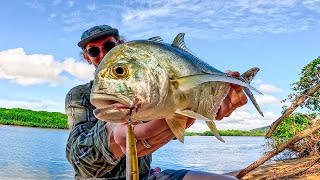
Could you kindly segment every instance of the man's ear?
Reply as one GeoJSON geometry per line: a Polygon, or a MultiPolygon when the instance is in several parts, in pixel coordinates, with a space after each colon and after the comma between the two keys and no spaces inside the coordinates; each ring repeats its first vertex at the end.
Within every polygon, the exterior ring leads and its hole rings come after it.
{"type": "Polygon", "coordinates": [[[123,44],[124,42],[124,40],[119,40],[119,42],[118,40],[119,44],[123,44]]]}
{"type": "Polygon", "coordinates": [[[82,55],[85,60],[90,64],[92,64],[92,63],[87,53],[83,52],[82,51],[82,55]]]}

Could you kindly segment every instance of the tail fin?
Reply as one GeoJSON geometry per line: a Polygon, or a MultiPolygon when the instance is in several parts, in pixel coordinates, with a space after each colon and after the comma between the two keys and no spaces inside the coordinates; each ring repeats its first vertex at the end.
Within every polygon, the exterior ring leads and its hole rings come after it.
{"type": "MultiPolygon", "coordinates": [[[[258,72],[260,69],[256,67],[254,67],[250,69],[241,75],[240,77],[248,83],[250,83],[255,76],[258,72]]],[[[263,113],[260,108],[257,102],[252,93],[249,89],[250,88],[244,87],[243,88],[243,89],[245,93],[249,98],[250,99],[257,110],[261,115],[262,116],[264,117],[263,113]]]]}

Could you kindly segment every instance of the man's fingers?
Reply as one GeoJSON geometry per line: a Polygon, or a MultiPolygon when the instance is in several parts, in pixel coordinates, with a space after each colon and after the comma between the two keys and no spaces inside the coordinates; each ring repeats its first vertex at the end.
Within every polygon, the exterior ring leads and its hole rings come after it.
{"type": "Polygon", "coordinates": [[[138,157],[144,156],[152,153],[158,149],[166,144],[174,138],[174,135],[172,134],[165,138],[161,142],[154,145],[151,148],[147,149],[148,148],[142,149],[142,150],[138,152],[138,157]]]}
{"type": "Polygon", "coordinates": [[[150,138],[168,129],[169,129],[169,127],[167,123],[164,119],[157,119],[159,120],[155,120],[144,123],[139,124],[135,126],[134,131],[135,136],[137,140],[146,139],[150,138]]]}
{"type": "MultiPolygon", "coordinates": [[[[128,131],[127,124],[120,124],[120,123],[115,126],[114,127],[112,135],[113,135],[115,143],[119,144],[121,146],[125,147],[126,142],[126,138],[127,132],[128,131]]],[[[110,131],[109,133],[111,133],[110,131]]]]}
{"type": "Polygon", "coordinates": [[[234,90],[238,93],[240,93],[242,91],[243,87],[239,85],[235,84],[230,84],[231,88],[230,90],[234,89],[232,90],[234,90]]]}
{"type": "Polygon", "coordinates": [[[228,99],[228,95],[223,101],[224,102],[222,102],[217,114],[216,119],[216,120],[220,120],[224,118],[225,116],[229,111],[232,107],[232,103],[231,102],[229,97],[228,99]]]}
{"type": "MultiPolygon", "coordinates": [[[[164,139],[165,139],[170,136],[173,135],[172,131],[169,129],[166,130],[159,134],[153,137],[147,139],[143,139],[150,145],[153,146],[164,141],[164,139]]],[[[142,144],[141,140],[138,140],[137,143],[137,150],[139,151],[147,148],[142,144]]]]}
{"type": "Polygon", "coordinates": [[[234,76],[239,77],[240,75],[240,73],[238,72],[231,72],[231,75],[234,76]]]}

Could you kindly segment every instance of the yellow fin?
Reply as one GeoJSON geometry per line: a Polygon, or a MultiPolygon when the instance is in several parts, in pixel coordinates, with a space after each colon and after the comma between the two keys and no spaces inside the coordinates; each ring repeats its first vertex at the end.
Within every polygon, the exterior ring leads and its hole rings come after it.
{"type": "Polygon", "coordinates": [[[213,120],[209,121],[206,121],[207,124],[211,131],[217,139],[221,141],[221,142],[225,142],[219,134],[219,133],[214,122],[213,121],[213,120]]]}
{"type": "MultiPolygon", "coordinates": [[[[250,83],[257,73],[258,73],[259,69],[260,68],[254,67],[250,69],[241,75],[241,79],[242,78],[248,83],[250,83]]],[[[257,110],[260,114],[260,115],[264,117],[264,115],[255,98],[249,88],[244,87],[243,90],[245,93],[249,98],[257,110]]]]}
{"type": "Polygon", "coordinates": [[[171,117],[167,117],[165,118],[170,128],[178,140],[183,143],[184,141],[184,133],[186,129],[187,117],[177,114],[175,114],[171,117]]]}
{"type": "Polygon", "coordinates": [[[205,117],[202,115],[190,110],[179,110],[175,113],[179,114],[192,118],[200,120],[205,120],[207,124],[211,131],[217,139],[223,142],[225,142],[219,134],[219,133],[213,120],[209,119],[210,118],[205,117]]]}
{"type": "Polygon", "coordinates": [[[212,120],[206,117],[205,117],[202,115],[190,110],[177,110],[176,113],[179,114],[192,118],[200,120],[211,121],[212,121],[212,120]]]}

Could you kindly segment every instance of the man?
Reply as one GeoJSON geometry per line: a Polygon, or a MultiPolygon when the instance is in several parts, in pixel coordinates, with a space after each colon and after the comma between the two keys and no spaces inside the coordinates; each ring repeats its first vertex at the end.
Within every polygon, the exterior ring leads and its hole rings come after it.
{"type": "MultiPolygon", "coordinates": [[[[127,126],[124,124],[112,124],[101,121],[94,117],[93,112],[95,108],[90,102],[90,92],[92,85],[92,81],[86,84],[77,86],[70,90],[66,97],[66,112],[68,116],[68,121],[70,133],[67,145],[67,159],[73,166],[76,172],[75,176],[77,179],[86,178],[125,179],[125,150],[127,126]]],[[[164,119],[159,119],[135,125],[134,132],[137,142],[137,151],[139,159],[139,166],[140,178],[147,179],[160,179],[158,178],[167,179],[229,179],[231,177],[210,173],[199,172],[186,170],[165,170],[149,177],[151,158],[151,154],[174,138],[174,136],[164,119]]],[[[83,33],[78,46],[82,48],[84,59],[90,64],[97,68],[101,61],[108,51],[117,45],[124,43],[119,35],[118,30],[107,25],[101,25],[92,27],[83,33]]],[[[230,115],[236,108],[246,104],[248,98],[243,94],[241,86],[236,85],[232,85],[232,89],[221,105],[217,116],[217,120],[221,120],[222,118],[230,115]]],[[[187,128],[195,121],[191,118],[187,123],[187,128]]],[[[230,74],[239,76],[239,72],[233,72],[229,71],[230,74]]]]}

